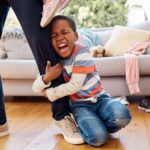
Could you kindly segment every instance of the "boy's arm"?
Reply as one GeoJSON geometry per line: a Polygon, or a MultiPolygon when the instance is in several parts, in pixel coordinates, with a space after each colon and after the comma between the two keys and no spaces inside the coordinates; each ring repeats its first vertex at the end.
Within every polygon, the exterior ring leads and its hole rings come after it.
{"type": "Polygon", "coordinates": [[[62,71],[62,65],[60,64],[59,63],[53,66],[52,67],[49,60],[47,63],[47,65],[45,70],[45,74],[41,76],[39,74],[37,77],[32,86],[32,90],[36,93],[41,93],[43,92],[45,88],[49,87],[51,85],[51,81],[59,77],[62,71]]]}
{"type": "Polygon", "coordinates": [[[43,80],[43,76],[38,75],[34,82],[33,83],[32,88],[33,92],[37,93],[42,94],[45,88],[49,87],[51,84],[51,82],[50,82],[47,84],[45,84],[43,80]]]}
{"type": "Polygon", "coordinates": [[[87,75],[88,74],[75,74],[73,73],[71,78],[69,82],[62,84],[54,88],[52,88],[46,89],[46,94],[49,100],[52,102],[62,97],[76,93],[80,91],[82,87],[84,82],[87,75]]]}

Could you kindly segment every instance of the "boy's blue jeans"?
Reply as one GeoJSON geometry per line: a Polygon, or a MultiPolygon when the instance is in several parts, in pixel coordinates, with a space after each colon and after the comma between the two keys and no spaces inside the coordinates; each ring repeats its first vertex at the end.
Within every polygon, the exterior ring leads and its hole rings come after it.
{"type": "Polygon", "coordinates": [[[86,143],[87,143],[93,146],[99,146],[107,142],[109,135],[109,133],[113,133],[116,132],[127,125],[130,122],[131,118],[130,112],[128,110],[124,105],[119,102],[114,101],[110,96],[106,95],[102,95],[102,96],[98,98],[96,103],[88,102],[73,102],[71,103],[73,114],[78,125],[80,131],[86,143]]]}
{"type": "Polygon", "coordinates": [[[0,125],[4,124],[6,121],[6,115],[5,111],[4,100],[3,91],[1,79],[0,77],[0,125]]]}

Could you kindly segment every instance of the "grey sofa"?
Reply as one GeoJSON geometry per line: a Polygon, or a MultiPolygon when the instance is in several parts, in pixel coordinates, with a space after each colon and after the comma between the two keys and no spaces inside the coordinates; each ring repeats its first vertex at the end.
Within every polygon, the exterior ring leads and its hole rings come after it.
{"type": "MultiPolygon", "coordinates": [[[[19,32],[19,33],[15,32],[15,36],[14,34],[10,34],[6,32],[3,37],[5,46],[6,46],[7,50],[7,54],[8,58],[6,58],[0,59],[0,73],[2,78],[4,89],[4,94],[7,96],[35,96],[38,94],[33,93],[31,88],[33,81],[36,77],[38,70],[34,59],[30,49],[24,37],[23,33],[19,32]],[[18,48],[13,48],[16,47],[18,48]],[[11,50],[14,49],[13,51],[11,50]]],[[[119,56],[117,57],[110,57],[94,58],[95,61],[104,86],[107,91],[113,96],[129,96],[130,94],[126,83],[125,76],[125,57],[123,56],[119,56]]],[[[140,73],[140,81],[139,83],[141,91],[138,95],[150,95],[150,55],[148,54],[139,57],[140,73]]],[[[102,44],[105,45],[105,44],[112,34],[113,28],[107,28],[105,29],[92,29],[92,32],[97,33],[98,35],[102,40],[102,44]]],[[[150,22],[147,22],[142,24],[135,26],[135,28],[150,30],[150,22]]]]}

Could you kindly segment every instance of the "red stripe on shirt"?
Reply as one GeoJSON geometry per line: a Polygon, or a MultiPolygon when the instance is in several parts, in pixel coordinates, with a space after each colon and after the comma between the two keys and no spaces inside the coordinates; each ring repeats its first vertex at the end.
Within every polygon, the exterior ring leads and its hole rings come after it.
{"type": "Polygon", "coordinates": [[[95,71],[96,70],[96,66],[94,65],[92,66],[73,66],[73,68],[72,72],[75,73],[91,73],[95,71]]]}
{"type": "Polygon", "coordinates": [[[96,87],[98,88],[96,88],[90,92],[87,96],[81,96],[77,94],[76,93],[69,96],[71,100],[76,101],[74,100],[83,99],[89,98],[94,96],[99,92],[100,92],[102,88],[102,84],[100,84],[96,87]]]}
{"type": "Polygon", "coordinates": [[[101,91],[102,87],[102,86],[101,82],[97,87],[98,88],[96,88],[89,93],[88,96],[88,97],[92,97],[93,96],[97,93],[101,91]]]}
{"type": "Polygon", "coordinates": [[[63,79],[64,77],[65,82],[69,82],[70,81],[70,77],[66,75],[63,75],[63,79]]]}
{"type": "Polygon", "coordinates": [[[73,51],[73,52],[71,56],[72,57],[84,46],[78,45],[77,45],[73,51]]]}
{"type": "Polygon", "coordinates": [[[81,96],[77,94],[72,94],[68,96],[70,97],[70,99],[74,101],[77,100],[81,99],[85,99],[89,97],[85,96],[81,96]]]}

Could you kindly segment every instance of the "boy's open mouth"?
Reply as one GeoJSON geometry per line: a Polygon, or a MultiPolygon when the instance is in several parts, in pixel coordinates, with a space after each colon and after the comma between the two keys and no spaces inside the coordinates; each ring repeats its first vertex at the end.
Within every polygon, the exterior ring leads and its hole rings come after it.
{"type": "Polygon", "coordinates": [[[60,51],[62,52],[66,50],[67,50],[68,45],[66,44],[61,44],[58,46],[60,51]]]}

